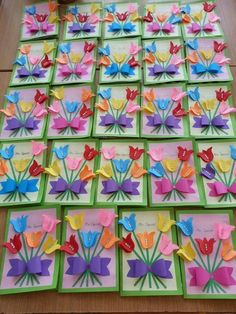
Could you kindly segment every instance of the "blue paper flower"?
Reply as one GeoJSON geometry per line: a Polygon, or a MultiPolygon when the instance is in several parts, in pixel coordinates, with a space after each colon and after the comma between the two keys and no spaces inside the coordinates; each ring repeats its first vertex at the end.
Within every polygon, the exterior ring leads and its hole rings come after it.
{"type": "Polygon", "coordinates": [[[196,38],[192,40],[188,40],[186,43],[186,44],[189,48],[193,50],[197,50],[198,48],[198,39],[196,38]]]}
{"type": "Polygon", "coordinates": [[[59,44],[59,48],[60,52],[66,54],[70,53],[71,49],[71,43],[69,42],[67,43],[63,43],[59,44]]]}
{"type": "Polygon", "coordinates": [[[25,8],[25,12],[29,14],[30,15],[34,15],[36,12],[36,6],[32,5],[34,6],[28,7],[25,8]]]}
{"type": "Polygon", "coordinates": [[[63,160],[61,159],[65,159],[68,155],[68,153],[69,145],[65,145],[64,147],[53,148],[52,152],[53,151],[56,154],[57,158],[63,160]]]}
{"type": "Polygon", "coordinates": [[[108,43],[106,46],[107,47],[102,48],[98,48],[98,51],[99,55],[105,56],[109,56],[110,54],[110,47],[108,43]]]}
{"type": "Polygon", "coordinates": [[[112,13],[114,13],[116,10],[116,6],[113,2],[113,4],[106,5],[104,8],[107,12],[112,13]]]}
{"type": "Polygon", "coordinates": [[[97,238],[100,234],[101,233],[96,231],[92,232],[91,231],[87,232],[83,232],[82,230],[81,234],[84,246],[87,248],[90,248],[94,246],[97,240],[97,238]]]}
{"type": "Polygon", "coordinates": [[[157,49],[155,42],[151,42],[153,43],[150,45],[146,45],[145,48],[146,52],[149,52],[156,53],[157,49]]]}
{"type": "Polygon", "coordinates": [[[230,145],[230,155],[233,160],[236,160],[236,147],[232,145],[230,145]]]}
{"type": "Polygon", "coordinates": [[[11,103],[17,104],[19,100],[19,92],[14,92],[14,93],[7,95],[5,95],[5,98],[11,103]]]}
{"type": "Polygon", "coordinates": [[[189,4],[184,5],[186,6],[181,7],[181,12],[185,14],[190,14],[191,10],[191,8],[189,4]]]}
{"type": "Polygon", "coordinates": [[[136,220],[135,218],[136,216],[133,212],[129,217],[125,217],[119,220],[118,223],[119,224],[121,224],[125,229],[126,230],[129,232],[131,232],[135,231],[136,227],[136,220]]]}
{"type": "Polygon", "coordinates": [[[174,15],[171,15],[168,21],[168,22],[172,24],[176,24],[181,22],[181,18],[173,14],[174,15]]]}
{"type": "Polygon", "coordinates": [[[192,235],[193,233],[193,227],[192,222],[193,218],[191,217],[190,216],[187,220],[183,220],[178,222],[176,222],[176,226],[179,227],[181,231],[184,235],[188,237],[192,235]]]}
{"type": "Polygon", "coordinates": [[[65,104],[66,108],[69,113],[73,113],[78,109],[79,103],[80,102],[72,102],[66,101],[65,104]]]}
{"type": "Polygon", "coordinates": [[[155,177],[160,178],[164,176],[164,172],[165,172],[163,167],[161,163],[159,162],[158,161],[155,165],[148,170],[148,173],[155,176],[155,177]]]}
{"type": "Polygon", "coordinates": [[[114,160],[112,161],[115,165],[117,171],[121,173],[125,173],[127,171],[129,163],[130,163],[130,160],[128,159],[124,160],[120,159],[121,160],[114,160]]]}
{"type": "Polygon", "coordinates": [[[168,99],[157,99],[153,102],[156,104],[160,110],[166,110],[170,102],[170,99],[166,98],[168,99]]]}
{"type": "Polygon", "coordinates": [[[111,90],[113,89],[109,88],[107,89],[105,91],[105,89],[98,92],[98,95],[102,97],[104,99],[110,99],[111,97],[111,90]]]}
{"type": "Polygon", "coordinates": [[[20,56],[19,58],[15,59],[14,64],[16,64],[20,66],[24,66],[26,63],[26,59],[24,55],[20,56]]]}
{"type": "Polygon", "coordinates": [[[75,17],[77,15],[79,10],[78,11],[78,6],[75,5],[75,6],[71,8],[70,7],[68,11],[74,15],[75,17]]]}
{"type": "Polygon", "coordinates": [[[13,227],[15,232],[19,233],[23,233],[26,230],[27,226],[27,222],[28,216],[26,216],[22,215],[22,216],[15,219],[11,219],[10,222],[10,223],[13,227]]]}
{"type": "Polygon", "coordinates": [[[189,96],[191,100],[196,101],[198,101],[200,98],[199,87],[197,87],[193,90],[188,91],[188,96],[189,96]]]}
{"type": "Polygon", "coordinates": [[[8,160],[12,158],[14,155],[15,144],[14,146],[13,144],[1,150],[0,151],[0,156],[4,159],[8,160]]]}

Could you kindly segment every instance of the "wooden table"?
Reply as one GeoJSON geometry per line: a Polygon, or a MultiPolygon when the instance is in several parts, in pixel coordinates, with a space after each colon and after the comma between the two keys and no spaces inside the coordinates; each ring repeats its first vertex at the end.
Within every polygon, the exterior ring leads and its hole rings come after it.
{"type": "MultiPolygon", "coordinates": [[[[175,313],[179,312],[184,313],[231,313],[236,312],[236,300],[185,300],[181,297],[120,297],[118,293],[98,293],[76,294],[60,294],[56,292],[38,292],[36,293],[0,296],[0,314],[27,313],[129,313],[135,313],[139,312],[146,313],[161,313],[168,312],[175,313]]],[[[18,45],[19,31],[19,27],[21,20],[21,14],[24,4],[24,0],[2,0],[0,7],[0,40],[1,44],[0,57],[0,99],[2,104],[3,99],[10,77],[12,65],[18,45]]],[[[218,10],[222,20],[222,24],[226,35],[229,47],[229,53],[232,60],[231,69],[236,80],[236,38],[235,32],[236,28],[236,20],[235,16],[236,8],[236,0],[217,0],[218,10]]],[[[0,209],[0,244],[3,244],[3,237],[6,215],[6,210],[0,209]]],[[[234,82],[234,99],[236,99],[236,81],[234,82]]],[[[27,3],[32,3],[37,2],[34,0],[28,0],[27,3]]],[[[1,255],[1,245],[0,247],[0,257],[1,255]]],[[[62,6],[61,10],[65,10],[62,6]]]]}

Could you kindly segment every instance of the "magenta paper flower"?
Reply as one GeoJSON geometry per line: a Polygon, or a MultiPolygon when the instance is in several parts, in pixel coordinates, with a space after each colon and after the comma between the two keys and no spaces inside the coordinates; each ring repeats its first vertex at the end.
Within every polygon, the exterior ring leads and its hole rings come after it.
{"type": "Polygon", "coordinates": [[[217,237],[221,240],[225,240],[230,238],[231,234],[231,232],[235,230],[235,227],[231,225],[223,223],[219,223],[217,224],[216,225],[216,231],[217,237]]]}
{"type": "Polygon", "coordinates": [[[39,156],[43,151],[47,149],[47,146],[43,143],[35,142],[37,141],[33,141],[31,142],[32,144],[32,154],[35,156],[39,156]]]}
{"type": "Polygon", "coordinates": [[[72,158],[68,156],[66,159],[67,164],[67,168],[72,171],[75,170],[77,170],[79,167],[83,159],[84,158],[72,158]]]}
{"type": "Polygon", "coordinates": [[[184,97],[186,96],[186,92],[180,92],[178,89],[174,88],[171,96],[171,99],[176,102],[180,102],[183,98],[184,97]]]}
{"type": "Polygon", "coordinates": [[[118,217],[117,215],[112,212],[103,210],[100,210],[99,215],[99,220],[100,224],[104,227],[108,227],[112,225],[114,221],[115,218],[118,217]]]}
{"type": "Polygon", "coordinates": [[[44,232],[50,233],[54,231],[56,227],[56,225],[60,223],[61,221],[57,219],[56,219],[52,216],[45,214],[42,215],[43,219],[42,228],[44,232]]]}
{"type": "Polygon", "coordinates": [[[158,250],[159,250],[160,253],[166,256],[167,256],[171,255],[173,251],[178,249],[179,247],[173,243],[172,242],[167,236],[166,234],[162,234],[158,250]]]}
{"type": "Polygon", "coordinates": [[[155,148],[148,151],[148,155],[150,156],[153,161],[161,161],[163,158],[163,151],[164,151],[163,147],[158,147],[160,148],[155,148]]]}
{"type": "Polygon", "coordinates": [[[111,146],[113,147],[103,147],[101,150],[102,156],[103,154],[104,159],[109,160],[113,159],[114,158],[116,154],[116,150],[115,146],[111,146]]]}

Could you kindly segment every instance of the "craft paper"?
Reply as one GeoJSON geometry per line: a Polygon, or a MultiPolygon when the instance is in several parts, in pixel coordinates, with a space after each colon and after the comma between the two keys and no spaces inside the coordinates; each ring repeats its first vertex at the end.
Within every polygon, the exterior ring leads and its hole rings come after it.
{"type": "Polygon", "coordinates": [[[188,40],[186,42],[187,68],[190,83],[207,82],[228,81],[232,81],[232,75],[229,66],[231,60],[227,56],[225,50],[227,46],[221,38],[216,40],[207,38],[201,39],[194,38],[196,39],[188,40]]]}
{"type": "Polygon", "coordinates": [[[146,138],[169,137],[183,137],[188,135],[188,131],[186,103],[186,98],[185,86],[182,84],[173,84],[175,85],[168,84],[153,88],[147,87],[142,87],[142,100],[141,123],[141,136],[146,138]]]}
{"type": "Polygon", "coordinates": [[[145,9],[145,14],[143,17],[143,38],[154,38],[177,37],[181,37],[181,21],[182,21],[180,9],[178,0],[174,2],[168,2],[154,3],[146,4],[145,9]]]}
{"type": "Polygon", "coordinates": [[[10,84],[10,86],[23,85],[27,85],[43,83],[50,83],[52,78],[54,61],[56,48],[56,42],[53,40],[49,40],[45,41],[37,41],[20,43],[19,50],[15,59],[10,84]]]}
{"type": "Polygon", "coordinates": [[[113,136],[120,137],[139,137],[139,112],[140,110],[139,85],[120,85],[112,86],[114,85],[99,86],[97,91],[97,95],[95,107],[96,107],[95,114],[93,132],[93,136],[104,137],[109,137],[113,136]]]}
{"type": "Polygon", "coordinates": [[[104,38],[115,38],[137,36],[141,36],[141,18],[139,15],[139,5],[135,2],[130,2],[128,3],[123,2],[119,3],[104,3],[103,14],[104,18],[103,19],[103,34],[104,38]]]}
{"type": "Polygon", "coordinates": [[[56,202],[60,204],[72,204],[93,205],[95,189],[94,181],[95,175],[95,168],[97,156],[99,153],[97,150],[97,144],[96,140],[69,140],[65,141],[53,141],[52,148],[48,166],[45,170],[48,175],[44,200],[48,203],[56,202]]]}
{"type": "Polygon", "coordinates": [[[166,204],[178,206],[189,205],[199,205],[203,202],[201,194],[199,178],[197,177],[196,162],[193,152],[193,144],[191,140],[183,139],[182,141],[176,140],[170,140],[158,142],[148,142],[147,148],[148,158],[148,168],[149,200],[150,206],[166,206],[166,204]]]}
{"type": "Polygon", "coordinates": [[[115,223],[116,213],[116,207],[104,207],[100,208],[69,208],[65,209],[64,228],[62,240],[64,243],[61,247],[62,252],[61,261],[61,268],[59,288],[59,292],[91,292],[118,291],[118,264],[116,244],[119,239],[117,237],[117,228],[115,223]]]}
{"type": "Polygon", "coordinates": [[[0,275],[0,294],[10,294],[45,290],[56,289],[57,285],[59,266],[59,256],[57,251],[60,247],[57,240],[60,240],[60,214],[58,206],[52,205],[51,207],[45,206],[23,209],[13,209],[8,211],[3,248],[3,254],[1,262],[0,275]]]}
{"type": "Polygon", "coordinates": [[[167,39],[162,39],[160,40],[145,40],[143,45],[144,47],[144,84],[155,84],[167,82],[182,81],[186,81],[187,77],[186,73],[182,40],[178,39],[169,40],[167,39]]]}
{"type": "Polygon", "coordinates": [[[23,15],[21,35],[21,41],[28,40],[39,38],[45,38],[58,36],[59,30],[59,23],[58,6],[57,1],[49,1],[51,0],[25,6],[23,15]]]}
{"type": "Polygon", "coordinates": [[[235,257],[236,253],[234,249],[235,247],[235,232],[231,233],[235,230],[233,211],[229,210],[201,210],[191,210],[177,211],[177,225],[179,230],[178,234],[180,249],[176,252],[181,258],[182,279],[185,298],[200,299],[235,299],[236,291],[236,278],[235,257]]]}
{"type": "Polygon", "coordinates": [[[144,141],[135,141],[135,145],[131,140],[109,140],[100,142],[100,150],[101,152],[97,170],[98,178],[96,184],[97,189],[96,194],[96,204],[113,203],[119,205],[147,205],[146,176],[147,171],[145,170],[144,141]]]}
{"type": "Polygon", "coordinates": [[[55,69],[53,81],[53,85],[59,84],[84,83],[89,83],[93,82],[95,73],[96,65],[95,66],[96,56],[96,47],[97,43],[96,39],[92,39],[88,40],[79,40],[68,42],[63,42],[59,44],[58,49],[55,69]]]}
{"type": "Polygon", "coordinates": [[[100,55],[100,59],[99,63],[100,67],[100,71],[99,82],[102,83],[125,82],[132,82],[141,80],[141,49],[142,51],[141,43],[139,38],[132,38],[130,39],[103,40],[102,48],[98,48],[98,54],[100,55]]]}
{"type": "Polygon", "coordinates": [[[44,183],[44,170],[46,155],[45,151],[47,147],[43,141],[23,141],[21,142],[2,143],[0,153],[0,206],[9,206],[19,204],[23,204],[40,203],[42,198],[44,183]]]}
{"type": "Polygon", "coordinates": [[[205,199],[206,207],[222,207],[226,205],[229,207],[234,207],[236,203],[236,178],[235,171],[236,149],[236,142],[233,140],[221,140],[223,141],[217,140],[219,141],[205,141],[197,143],[198,149],[197,147],[198,155],[197,153],[199,164],[199,173],[203,185],[203,189],[205,194],[205,199]]]}
{"type": "Polygon", "coordinates": [[[215,10],[216,5],[215,1],[206,1],[204,2],[199,2],[186,4],[181,7],[182,18],[182,22],[183,36],[188,38],[195,37],[219,37],[224,35],[220,24],[221,19],[217,14],[215,10]]]}
{"type": "Polygon", "coordinates": [[[76,5],[78,4],[68,5],[66,15],[64,15],[65,24],[64,29],[64,40],[68,40],[81,38],[85,38],[100,37],[101,35],[101,3],[91,3],[86,4],[82,4],[76,5]]]}
{"type": "Polygon", "coordinates": [[[188,103],[190,128],[190,132],[191,136],[198,138],[208,138],[231,137],[235,137],[235,116],[236,108],[233,107],[231,95],[231,88],[230,84],[224,83],[226,84],[200,85],[201,86],[188,85],[188,103]]]}
{"type": "Polygon", "coordinates": [[[167,209],[163,210],[155,209],[150,210],[145,208],[137,209],[125,209],[121,210],[119,218],[120,232],[121,241],[119,243],[119,247],[121,251],[120,257],[121,273],[120,271],[121,295],[127,296],[162,295],[178,295],[182,293],[181,289],[180,270],[177,257],[174,252],[178,249],[176,242],[176,235],[174,227],[173,213],[172,209],[167,209]]]}
{"type": "Polygon", "coordinates": [[[77,86],[67,86],[57,87],[53,88],[52,93],[52,97],[50,102],[49,113],[48,132],[47,134],[48,138],[78,138],[89,137],[91,133],[92,126],[94,97],[91,86],[87,85],[81,85],[77,86]]]}
{"type": "Polygon", "coordinates": [[[33,88],[22,87],[20,88],[9,88],[6,93],[4,102],[3,109],[0,109],[1,114],[0,125],[0,137],[2,141],[20,140],[31,139],[41,139],[44,134],[47,118],[47,113],[48,86],[36,86],[33,88]]]}

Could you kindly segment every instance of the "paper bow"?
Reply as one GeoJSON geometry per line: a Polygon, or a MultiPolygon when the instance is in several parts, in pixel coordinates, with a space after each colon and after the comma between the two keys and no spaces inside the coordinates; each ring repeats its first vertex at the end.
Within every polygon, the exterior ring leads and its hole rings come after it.
{"type": "Polygon", "coordinates": [[[82,31],[88,33],[96,32],[95,31],[95,27],[97,26],[92,26],[92,25],[88,23],[84,23],[82,26],[80,23],[73,23],[73,25],[71,26],[69,26],[69,33],[78,33],[82,31]]]}
{"type": "Polygon", "coordinates": [[[111,180],[103,181],[102,180],[103,190],[100,192],[103,194],[110,194],[116,192],[120,190],[124,192],[125,193],[132,195],[139,195],[138,187],[140,183],[141,182],[132,182],[130,178],[126,180],[121,184],[120,185],[116,183],[113,179],[109,179],[111,180]]]}
{"type": "Polygon", "coordinates": [[[228,193],[231,193],[236,195],[236,183],[234,183],[230,186],[229,187],[224,184],[225,183],[219,182],[216,182],[212,183],[207,183],[207,184],[210,189],[209,196],[211,196],[215,197],[224,195],[228,193]]]}
{"type": "Polygon", "coordinates": [[[2,189],[0,192],[0,194],[6,194],[11,193],[17,191],[22,194],[26,194],[28,192],[34,192],[38,191],[37,184],[39,180],[37,179],[33,179],[29,180],[27,179],[23,180],[19,183],[16,182],[12,179],[9,178],[5,181],[1,182],[2,188],[2,189]]]}
{"type": "Polygon", "coordinates": [[[54,121],[54,126],[53,124],[52,129],[64,129],[68,127],[69,127],[78,131],[84,131],[85,129],[86,120],[81,119],[77,117],[73,118],[69,123],[65,118],[62,117],[58,117],[60,118],[56,118],[52,121],[54,121]]]}
{"type": "Polygon", "coordinates": [[[130,75],[134,75],[134,69],[127,63],[124,64],[119,68],[118,64],[114,63],[113,62],[110,66],[106,67],[106,70],[104,74],[107,75],[115,76],[116,75],[119,73],[126,77],[130,75]]]}
{"type": "Polygon", "coordinates": [[[118,32],[122,30],[125,32],[129,33],[133,31],[135,31],[135,27],[136,27],[135,25],[129,22],[124,24],[125,25],[120,24],[116,22],[113,22],[112,24],[107,27],[109,27],[108,32],[118,32]]]}
{"type": "Polygon", "coordinates": [[[166,67],[164,67],[158,64],[157,64],[152,67],[149,67],[149,75],[151,76],[155,76],[162,75],[164,73],[171,75],[178,74],[178,67],[173,64],[170,64],[166,67]]]}
{"type": "Polygon", "coordinates": [[[14,130],[22,128],[35,130],[38,129],[38,125],[40,122],[40,120],[34,120],[34,118],[32,117],[30,117],[25,120],[27,121],[22,122],[15,118],[10,119],[6,120],[7,124],[7,127],[6,125],[5,130],[14,130]]]}
{"type": "Polygon", "coordinates": [[[39,31],[43,31],[41,32],[46,33],[52,31],[53,31],[54,26],[53,24],[49,24],[46,22],[44,22],[39,25],[37,25],[33,23],[29,26],[28,27],[29,31],[32,33],[37,33],[39,31]]]}
{"type": "Polygon", "coordinates": [[[62,65],[59,70],[60,71],[60,75],[66,77],[71,75],[74,74],[79,77],[83,75],[84,75],[88,74],[87,69],[87,67],[83,67],[80,63],[76,64],[75,69],[71,69],[71,68],[67,66],[69,65],[62,65]]]}
{"type": "Polygon", "coordinates": [[[212,63],[208,66],[203,65],[205,64],[198,63],[194,65],[191,65],[192,71],[193,69],[193,74],[197,74],[200,75],[206,73],[215,74],[217,74],[221,73],[221,66],[220,66],[216,63],[212,63]]]}
{"type": "Polygon", "coordinates": [[[147,116],[148,121],[147,126],[153,126],[155,127],[159,126],[164,125],[170,128],[180,128],[179,123],[181,120],[176,118],[172,115],[169,116],[164,120],[163,121],[159,114],[155,114],[151,116],[147,116]]]}
{"type": "Polygon", "coordinates": [[[136,278],[142,277],[146,275],[146,274],[150,272],[159,277],[169,279],[174,278],[169,270],[170,267],[172,262],[162,259],[160,259],[156,261],[151,265],[147,265],[144,261],[137,259],[134,260],[129,260],[127,261],[129,265],[130,268],[127,277],[136,278]]]}
{"type": "Polygon", "coordinates": [[[214,30],[214,26],[212,24],[208,23],[203,26],[198,25],[200,24],[194,23],[189,27],[188,28],[188,32],[191,33],[197,34],[198,33],[202,30],[207,33],[213,32],[214,30]]]}
{"type": "Polygon", "coordinates": [[[173,27],[172,24],[168,23],[167,23],[163,26],[162,26],[158,23],[151,23],[153,24],[148,24],[147,27],[147,31],[148,31],[152,32],[157,33],[161,31],[164,33],[168,34],[172,32],[173,31],[173,27]]]}
{"type": "Polygon", "coordinates": [[[236,285],[236,280],[232,277],[233,267],[221,267],[212,273],[207,272],[206,270],[200,267],[192,267],[188,269],[192,277],[190,281],[190,286],[198,286],[202,287],[206,285],[209,280],[213,280],[224,286],[227,286],[236,285]]]}
{"type": "Polygon", "coordinates": [[[34,274],[41,276],[50,276],[49,270],[48,269],[52,262],[52,260],[48,259],[43,260],[42,261],[40,256],[35,256],[30,259],[30,260],[26,262],[20,259],[9,259],[9,264],[10,262],[11,268],[6,275],[9,277],[16,277],[21,275],[25,273],[34,274]]]}
{"type": "Polygon", "coordinates": [[[17,76],[17,77],[22,78],[26,78],[30,76],[36,77],[37,78],[41,78],[45,77],[45,72],[46,74],[47,70],[41,70],[39,66],[37,65],[32,71],[28,71],[28,69],[24,66],[17,70],[18,75],[17,76]]]}
{"type": "Polygon", "coordinates": [[[110,114],[106,114],[105,116],[101,116],[101,122],[98,124],[101,126],[108,126],[116,124],[123,127],[128,128],[132,128],[132,124],[133,118],[127,118],[125,114],[121,115],[120,116],[118,119],[116,119],[110,114]]]}
{"type": "Polygon", "coordinates": [[[196,123],[192,126],[196,128],[201,128],[210,126],[211,125],[218,128],[225,129],[229,129],[229,128],[227,124],[228,120],[227,119],[223,119],[220,115],[215,116],[211,121],[207,116],[208,115],[203,115],[200,117],[193,117],[193,118],[195,122],[196,123]]]}
{"type": "Polygon", "coordinates": [[[49,193],[50,194],[57,194],[67,191],[65,190],[69,190],[76,194],[87,194],[87,190],[86,192],[85,187],[87,185],[87,181],[85,181],[77,180],[70,184],[66,182],[63,178],[60,178],[56,181],[51,181],[50,183],[52,188],[49,193]]]}
{"type": "Polygon", "coordinates": [[[192,194],[190,193],[195,193],[195,190],[190,186],[193,184],[193,180],[186,179],[182,179],[178,180],[176,184],[174,186],[169,179],[163,178],[159,181],[156,181],[155,183],[157,188],[156,190],[156,194],[166,194],[174,190],[176,190],[181,193],[187,193],[192,194]]]}
{"type": "Polygon", "coordinates": [[[66,272],[67,275],[78,275],[83,273],[87,270],[88,270],[92,273],[102,276],[109,276],[110,274],[110,270],[109,272],[108,266],[111,260],[111,258],[107,258],[103,257],[103,258],[97,256],[93,257],[89,263],[88,263],[81,257],[68,257],[67,260],[68,261],[69,267],[66,272]]]}

